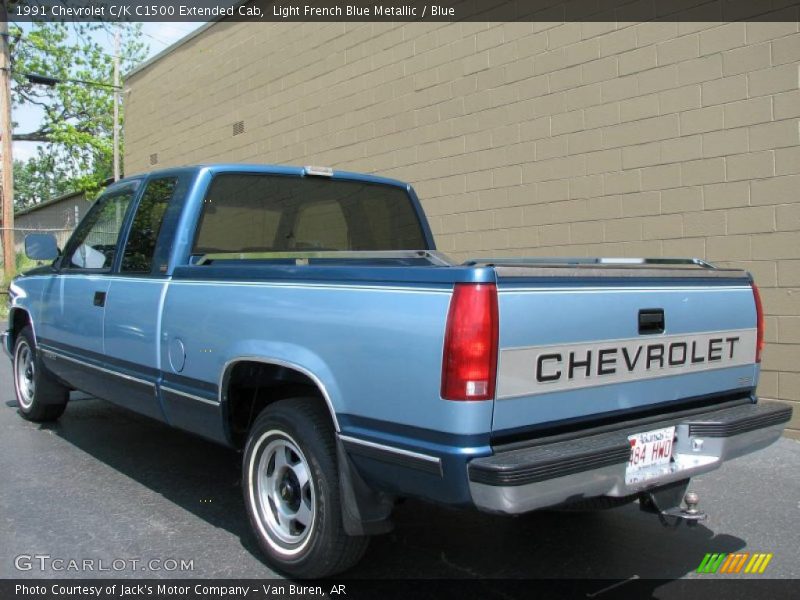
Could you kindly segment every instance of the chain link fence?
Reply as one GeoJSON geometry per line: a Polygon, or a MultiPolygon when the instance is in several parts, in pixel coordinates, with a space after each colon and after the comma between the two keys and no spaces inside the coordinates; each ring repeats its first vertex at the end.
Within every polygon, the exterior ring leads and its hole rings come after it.
{"type": "MultiPolygon", "coordinates": [[[[42,233],[55,235],[59,248],[63,248],[74,230],[74,227],[66,228],[46,228],[28,227],[22,228],[16,227],[11,230],[14,237],[14,245],[17,253],[24,252],[24,240],[27,235],[35,233],[42,233]]],[[[5,235],[6,229],[3,229],[3,235],[5,235]]]]}
{"type": "Polygon", "coordinates": [[[55,235],[59,248],[63,248],[80,220],[92,204],[86,200],[82,191],[68,194],[42,202],[36,205],[19,208],[15,214],[14,227],[8,230],[0,228],[0,237],[10,233],[13,237],[16,259],[16,267],[17,271],[36,266],[36,262],[28,260],[24,253],[24,241],[26,236],[33,233],[42,233],[55,235]]]}
{"type": "MultiPolygon", "coordinates": [[[[0,243],[2,243],[2,236],[6,235],[10,232],[13,237],[16,257],[16,270],[19,271],[36,266],[38,263],[27,258],[25,251],[24,241],[26,236],[33,233],[40,233],[51,234],[55,236],[59,248],[63,249],[67,241],[74,230],[74,227],[65,228],[28,227],[20,228],[16,227],[12,229],[0,228],[0,243]]],[[[0,253],[0,265],[3,265],[3,260],[2,253],[0,253]]]]}

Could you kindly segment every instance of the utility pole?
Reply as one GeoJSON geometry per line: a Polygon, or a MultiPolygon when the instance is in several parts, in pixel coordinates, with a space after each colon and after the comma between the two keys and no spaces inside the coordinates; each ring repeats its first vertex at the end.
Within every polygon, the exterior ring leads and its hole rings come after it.
{"type": "Polygon", "coordinates": [[[113,59],[114,63],[113,83],[114,87],[113,104],[113,176],[115,181],[120,180],[120,142],[119,119],[119,109],[120,99],[119,94],[120,78],[119,74],[120,66],[120,33],[118,25],[115,31],[114,42],[115,46],[113,59]]]}
{"type": "Polygon", "coordinates": [[[0,200],[2,204],[2,242],[5,279],[7,283],[15,275],[16,265],[14,238],[13,164],[12,155],[12,136],[10,83],[11,75],[10,46],[8,22],[8,5],[7,0],[3,0],[0,4],[0,134],[0,151],[2,155],[2,196],[0,200]]]}

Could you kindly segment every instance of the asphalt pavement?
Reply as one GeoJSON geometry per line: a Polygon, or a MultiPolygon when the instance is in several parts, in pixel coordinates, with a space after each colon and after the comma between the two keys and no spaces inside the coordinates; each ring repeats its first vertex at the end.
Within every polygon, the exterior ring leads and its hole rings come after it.
{"type": "MultiPolygon", "coordinates": [[[[246,516],[239,485],[240,454],[93,398],[75,394],[63,417],[55,424],[39,425],[23,421],[15,407],[8,360],[1,358],[0,369],[0,578],[124,577],[259,578],[277,577],[262,560],[246,516]]],[[[396,507],[394,532],[374,538],[364,560],[347,575],[354,578],[645,578],[674,579],[712,576],[694,573],[706,552],[766,552],[774,555],[763,578],[800,578],[798,555],[800,535],[800,442],[783,438],[767,450],[726,463],[721,469],[693,480],[691,488],[698,492],[709,519],[697,528],[663,529],[655,516],[641,512],[636,505],[592,513],[539,512],[512,519],[464,510],[452,510],[411,500],[396,507]]]]}

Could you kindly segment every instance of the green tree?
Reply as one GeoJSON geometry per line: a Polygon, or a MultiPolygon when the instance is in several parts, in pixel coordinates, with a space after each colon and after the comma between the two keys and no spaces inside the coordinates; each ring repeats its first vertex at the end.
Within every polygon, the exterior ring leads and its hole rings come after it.
{"type": "Polygon", "coordinates": [[[26,161],[14,160],[14,172],[15,204],[16,209],[26,208],[47,200],[75,190],[74,183],[70,173],[66,172],[63,167],[49,151],[50,146],[40,147],[36,150],[38,155],[26,161]]]}
{"type": "Polygon", "coordinates": [[[147,56],[147,46],[141,42],[141,23],[113,25],[102,23],[31,23],[25,30],[15,25],[11,27],[11,55],[13,74],[12,103],[15,110],[25,106],[38,108],[42,116],[39,126],[34,131],[19,131],[15,125],[13,140],[43,143],[34,157],[14,165],[17,206],[28,206],[70,191],[86,191],[89,196],[98,193],[102,183],[112,175],[113,136],[113,60],[102,41],[105,36],[113,36],[115,27],[119,27],[121,37],[120,72],[126,73],[147,56]],[[41,75],[59,80],[54,86],[29,82],[27,74],[41,75]],[[109,87],[90,85],[85,82],[108,83],[109,87]]]}

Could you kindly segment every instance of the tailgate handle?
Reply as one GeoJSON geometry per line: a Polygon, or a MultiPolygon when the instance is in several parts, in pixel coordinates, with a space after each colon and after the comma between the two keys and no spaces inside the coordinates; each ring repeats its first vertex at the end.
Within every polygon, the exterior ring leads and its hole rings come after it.
{"type": "Polygon", "coordinates": [[[640,309],[638,315],[638,322],[639,334],[645,335],[648,334],[659,334],[664,332],[665,328],[665,321],[663,309],[640,309]]]}

